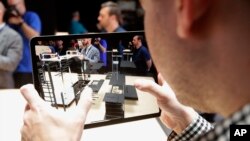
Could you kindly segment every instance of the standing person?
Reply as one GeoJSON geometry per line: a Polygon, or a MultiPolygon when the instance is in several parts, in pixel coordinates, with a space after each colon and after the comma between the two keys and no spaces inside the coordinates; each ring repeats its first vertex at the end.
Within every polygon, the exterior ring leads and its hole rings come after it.
{"type": "Polygon", "coordinates": [[[100,59],[103,63],[104,66],[107,66],[107,44],[106,40],[99,38],[95,38],[93,44],[93,45],[97,47],[100,53],[100,59]]]}
{"type": "Polygon", "coordinates": [[[19,34],[15,31],[6,25],[3,19],[5,11],[5,8],[2,2],[0,0],[0,89],[7,88],[14,88],[13,72],[14,72],[18,64],[21,59],[22,55],[22,49],[23,43],[22,45],[22,40],[19,34]]]}
{"type": "Polygon", "coordinates": [[[104,31],[109,33],[112,32],[122,32],[127,31],[121,26],[122,22],[122,19],[121,10],[116,2],[108,1],[101,4],[101,9],[100,9],[98,18],[99,24],[98,23],[99,28],[104,30],[104,31]]]}
{"type": "MultiPolygon", "coordinates": [[[[249,85],[250,81],[249,70],[250,51],[249,44],[250,28],[249,23],[250,1],[246,0],[237,1],[233,0],[191,0],[185,1],[159,0],[155,1],[151,0],[142,0],[141,3],[146,12],[145,19],[145,30],[150,52],[157,68],[162,75],[159,75],[159,85],[151,81],[141,80],[136,81],[135,85],[138,89],[149,92],[157,98],[161,111],[161,118],[165,125],[174,130],[167,139],[171,141],[184,140],[188,141],[193,140],[222,141],[229,140],[230,125],[241,124],[246,125],[250,125],[250,97],[249,93],[250,89],[249,85]],[[185,106],[191,106],[196,109],[203,112],[214,112],[221,115],[226,119],[218,123],[214,127],[200,116],[190,107],[185,106]]],[[[34,110],[30,109],[25,112],[25,124],[22,129],[22,135],[30,140],[35,137],[38,138],[47,138],[57,140],[61,137],[54,128],[66,132],[62,135],[68,138],[82,135],[80,128],[77,135],[73,134],[75,125],[64,127],[68,120],[61,120],[60,117],[45,111],[49,111],[50,108],[45,108],[42,102],[38,105],[36,101],[41,101],[34,89],[24,85],[21,90],[23,95],[34,110]],[[50,129],[56,134],[43,134],[50,129]],[[46,109],[41,113],[37,114],[37,109],[46,109]],[[59,118],[61,123],[55,123],[59,118]],[[39,116],[42,120],[37,120],[37,116],[39,116]],[[55,126],[63,124],[61,127],[55,126]],[[44,132],[40,132],[42,128],[44,132]]],[[[85,119],[80,114],[78,118],[85,119]]],[[[83,123],[76,127],[83,127],[83,123]]],[[[87,105],[86,105],[81,109],[86,109],[87,105]]]]}
{"type": "Polygon", "coordinates": [[[30,11],[26,11],[25,2],[24,0],[8,0],[7,3],[9,7],[8,18],[8,23],[14,29],[22,36],[23,42],[23,55],[21,60],[14,74],[15,83],[15,87],[19,88],[21,86],[24,84],[28,83],[32,83],[32,66],[30,50],[29,41],[30,43],[31,38],[40,35],[41,29],[41,22],[39,16],[34,12],[30,11]]]}
{"type": "Polygon", "coordinates": [[[83,34],[88,32],[84,25],[80,22],[80,15],[79,11],[74,11],[72,14],[72,20],[71,20],[69,33],[72,34],[83,34]]]}
{"type": "MultiPolygon", "coordinates": [[[[117,3],[110,1],[108,1],[101,4],[101,10],[100,8],[98,19],[99,23],[97,24],[99,29],[101,29],[101,31],[109,33],[114,32],[125,32],[126,30],[121,26],[122,22],[122,19],[121,10],[117,3]]],[[[116,47],[113,49],[117,49],[119,55],[121,55],[121,59],[119,59],[119,63],[123,58],[123,53],[124,47],[120,41],[116,42],[107,40],[108,44],[108,46],[112,47],[116,47]]],[[[109,59],[107,60],[112,60],[109,55],[109,59]]],[[[112,50],[113,48],[109,49],[112,50]]]]}
{"type": "Polygon", "coordinates": [[[152,65],[152,61],[149,53],[146,47],[144,45],[143,47],[142,40],[143,42],[143,37],[139,35],[137,35],[133,37],[132,43],[135,49],[134,49],[132,58],[134,63],[135,63],[137,71],[138,72],[144,74],[145,74],[150,71],[150,69],[152,65]]]}

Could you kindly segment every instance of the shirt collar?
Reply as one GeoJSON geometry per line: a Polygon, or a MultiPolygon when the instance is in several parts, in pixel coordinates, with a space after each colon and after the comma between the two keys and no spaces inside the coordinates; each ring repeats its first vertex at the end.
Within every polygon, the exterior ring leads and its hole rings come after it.
{"type": "Polygon", "coordinates": [[[1,25],[0,23],[0,30],[4,28],[5,24],[6,23],[2,23],[1,25]]]}
{"type": "Polygon", "coordinates": [[[92,45],[90,45],[85,48],[85,50],[86,55],[89,51],[92,45]]]}
{"type": "Polygon", "coordinates": [[[85,48],[88,49],[92,46],[90,45],[85,48]]]}

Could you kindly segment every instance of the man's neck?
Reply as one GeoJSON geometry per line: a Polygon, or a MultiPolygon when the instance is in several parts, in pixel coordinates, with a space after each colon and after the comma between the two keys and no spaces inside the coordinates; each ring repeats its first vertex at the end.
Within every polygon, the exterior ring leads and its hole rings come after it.
{"type": "Polygon", "coordinates": [[[236,97],[234,100],[235,101],[225,103],[225,106],[224,104],[222,109],[218,108],[222,111],[221,113],[224,117],[228,117],[235,113],[245,106],[245,105],[250,104],[249,98],[245,97],[246,98],[240,98],[240,100],[238,96],[238,100],[236,97]]]}
{"type": "Polygon", "coordinates": [[[139,49],[142,45],[143,44],[138,44],[136,47],[136,49],[139,49]]]}
{"type": "Polygon", "coordinates": [[[91,46],[91,44],[88,44],[86,47],[86,49],[89,49],[91,46]]]}
{"type": "Polygon", "coordinates": [[[109,25],[106,29],[106,30],[108,33],[113,32],[119,27],[119,23],[115,22],[113,22],[113,23],[109,25]]]}
{"type": "MultiPolygon", "coordinates": [[[[211,98],[212,94],[211,96],[205,96],[209,98],[206,98],[211,100],[207,100],[205,105],[210,105],[210,109],[213,109],[213,112],[218,113],[224,117],[228,117],[240,110],[243,107],[248,104],[250,104],[250,101],[249,88],[244,88],[243,84],[241,84],[234,86],[230,85],[231,89],[226,86],[224,86],[220,85],[220,90],[217,90],[218,95],[215,97],[211,98]],[[227,91],[222,91],[225,90],[227,91]],[[240,86],[241,85],[243,86],[240,86]]],[[[246,85],[250,83],[247,83],[245,86],[247,87],[246,85]]]]}
{"type": "Polygon", "coordinates": [[[88,46],[84,49],[86,54],[89,52],[91,45],[90,43],[89,45],[86,45],[88,46]]]}

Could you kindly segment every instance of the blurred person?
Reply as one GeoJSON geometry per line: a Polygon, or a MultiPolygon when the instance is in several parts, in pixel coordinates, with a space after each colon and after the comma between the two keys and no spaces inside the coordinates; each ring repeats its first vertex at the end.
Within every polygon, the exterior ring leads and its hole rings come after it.
{"type": "Polygon", "coordinates": [[[73,39],[71,40],[70,41],[70,48],[67,50],[73,50],[78,51],[79,46],[77,42],[77,40],[73,39]]]}
{"type": "Polygon", "coordinates": [[[50,40],[48,43],[49,48],[51,49],[51,53],[56,53],[55,46],[55,41],[50,40]]]}
{"type": "Polygon", "coordinates": [[[101,8],[99,12],[98,20],[99,24],[98,22],[99,29],[103,29],[104,31],[109,33],[112,32],[122,32],[127,31],[121,26],[122,22],[122,19],[121,10],[116,2],[108,1],[101,4],[101,8]]]}
{"type": "MultiPolygon", "coordinates": [[[[99,12],[98,21],[99,22],[97,25],[98,29],[99,29],[103,32],[111,33],[112,32],[125,32],[126,30],[121,26],[122,22],[122,19],[121,10],[117,3],[110,1],[108,1],[101,4],[101,8],[99,12]]],[[[108,45],[112,47],[116,47],[118,51],[119,55],[121,55],[121,59],[119,59],[120,61],[123,57],[123,53],[124,47],[121,42],[118,42],[108,41],[108,45]]]]}
{"type": "Polygon", "coordinates": [[[91,63],[97,63],[100,59],[100,54],[98,49],[91,44],[91,38],[83,38],[81,41],[82,45],[80,46],[81,48],[81,54],[84,55],[80,57],[81,61],[82,59],[87,60],[91,63]]]}
{"type": "Polygon", "coordinates": [[[104,66],[107,66],[107,51],[106,53],[107,49],[107,41],[104,39],[99,38],[95,38],[93,44],[93,45],[97,47],[100,53],[100,59],[104,64],[104,66]]]}
{"type": "Polygon", "coordinates": [[[40,45],[44,45],[42,41],[37,41],[37,44],[40,45]]]}
{"type": "Polygon", "coordinates": [[[80,15],[79,11],[74,11],[72,14],[72,20],[71,20],[69,33],[72,34],[83,34],[88,32],[84,25],[80,22],[80,15]]]}
{"type": "Polygon", "coordinates": [[[15,83],[15,87],[18,88],[24,84],[28,83],[32,83],[32,64],[29,43],[32,37],[39,36],[41,31],[41,21],[37,13],[31,11],[27,11],[26,9],[25,2],[24,0],[7,0],[7,3],[9,7],[7,18],[8,24],[14,29],[22,36],[23,42],[23,55],[21,60],[14,74],[15,83]]]}
{"type": "Polygon", "coordinates": [[[61,40],[56,40],[55,43],[54,48],[56,53],[61,56],[64,55],[66,55],[67,48],[65,47],[64,46],[64,42],[61,40]]]}
{"type": "Polygon", "coordinates": [[[133,54],[132,58],[134,63],[135,63],[137,71],[138,72],[144,74],[148,73],[150,71],[152,64],[151,56],[150,55],[146,47],[144,45],[143,47],[142,40],[143,42],[143,37],[139,35],[135,35],[137,36],[134,36],[132,42],[133,46],[135,49],[133,50],[133,54]]]}
{"type": "MultiPolygon", "coordinates": [[[[186,140],[203,140],[220,141],[229,140],[230,125],[240,124],[245,125],[250,124],[250,114],[249,75],[250,67],[249,63],[250,57],[249,39],[250,31],[249,21],[250,1],[246,0],[239,1],[231,0],[218,0],[214,1],[206,0],[194,0],[184,1],[160,0],[156,1],[148,0],[142,0],[141,3],[145,11],[145,30],[150,52],[158,71],[163,75],[158,75],[159,84],[145,80],[137,80],[135,86],[139,89],[147,92],[155,96],[161,109],[161,119],[164,124],[173,131],[168,137],[169,141],[186,140]],[[202,118],[194,109],[204,112],[213,112],[221,114],[225,119],[214,126],[202,118]]],[[[21,90],[28,103],[33,106],[33,109],[44,108],[43,113],[36,113],[37,110],[30,110],[25,112],[25,124],[22,129],[22,134],[26,139],[31,140],[37,138],[49,138],[50,141],[59,139],[63,136],[56,131],[66,131],[62,138],[66,138],[80,137],[83,129],[73,130],[77,127],[82,127],[85,123],[65,127],[63,126],[68,120],[61,120],[61,116],[57,116],[46,111],[51,108],[44,107],[42,104],[35,102],[41,99],[33,88],[25,86],[21,90]],[[50,129],[54,129],[54,134],[45,134],[50,129]],[[42,121],[37,120],[37,116],[44,117],[42,121]],[[47,127],[43,125],[56,125],[60,126],[47,127]],[[30,96],[38,96],[31,100],[30,96]],[[78,134],[71,134],[73,132],[78,134]]],[[[80,114],[79,118],[85,119],[80,114]]]]}
{"type": "Polygon", "coordinates": [[[4,15],[6,10],[2,2],[0,0],[0,89],[7,88],[14,88],[13,72],[14,72],[18,64],[21,59],[22,55],[22,45],[23,47],[21,36],[15,31],[6,25],[4,21],[3,20],[4,15]]]}

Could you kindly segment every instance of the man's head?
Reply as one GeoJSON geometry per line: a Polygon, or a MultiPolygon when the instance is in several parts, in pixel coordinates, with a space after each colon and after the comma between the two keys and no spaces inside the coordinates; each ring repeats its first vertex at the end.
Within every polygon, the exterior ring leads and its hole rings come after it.
{"type": "Polygon", "coordinates": [[[85,48],[91,45],[91,38],[84,38],[80,41],[82,41],[82,46],[85,48]]]}
{"type": "Polygon", "coordinates": [[[98,18],[99,24],[102,28],[106,30],[111,26],[116,26],[120,24],[121,22],[121,11],[118,5],[115,3],[111,1],[107,1],[109,2],[106,2],[101,5],[101,9],[100,9],[98,18]]]}
{"type": "Polygon", "coordinates": [[[56,40],[55,45],[56,43],[56,47],[58,47],[60,49],[64,48],[63,47],[63,41],[61,40],[56,40]]]}
{"type": "Polygon", "coordinates": [[[145,12],[145,30],[150,52],[158,71],[162,73],[164,77],[176,93],[179,100],[185,104],[192,106],[200,110],[205,110],[208,112],[218,112],[227,116],[244,104],[249,103],[250,80],[249,76],[250,68],[250,50],[249,46],[250,26],[249,22],[250,2],[247,0],[238,1],[232,0],[190,0],[186,1],[178,0],[159,0],[155,1],[151,0],[140,0],[145,12]]]}
{"type": "Polygon", "coordinates": [[[139,35],[135,35],[137,36],[134,36],[132,42],[134,47],[137,49],[140,47],[141,47],[142,43],[143,37],[139,35]]]}
{"type": "Polygon", "coordinates": [[[26,12],[25,1],[23,0],[7,0],[7,2],[8,6],[12,8],[12,9],[16,9],[20,15],[22,15],[26,12]]]}
{"type": "Polygon", "coordinates": [[[79,11],[74,11],[72,14],[72,19],[76,21],[79,21],[80,19],[80,15],[79,11]]]}

